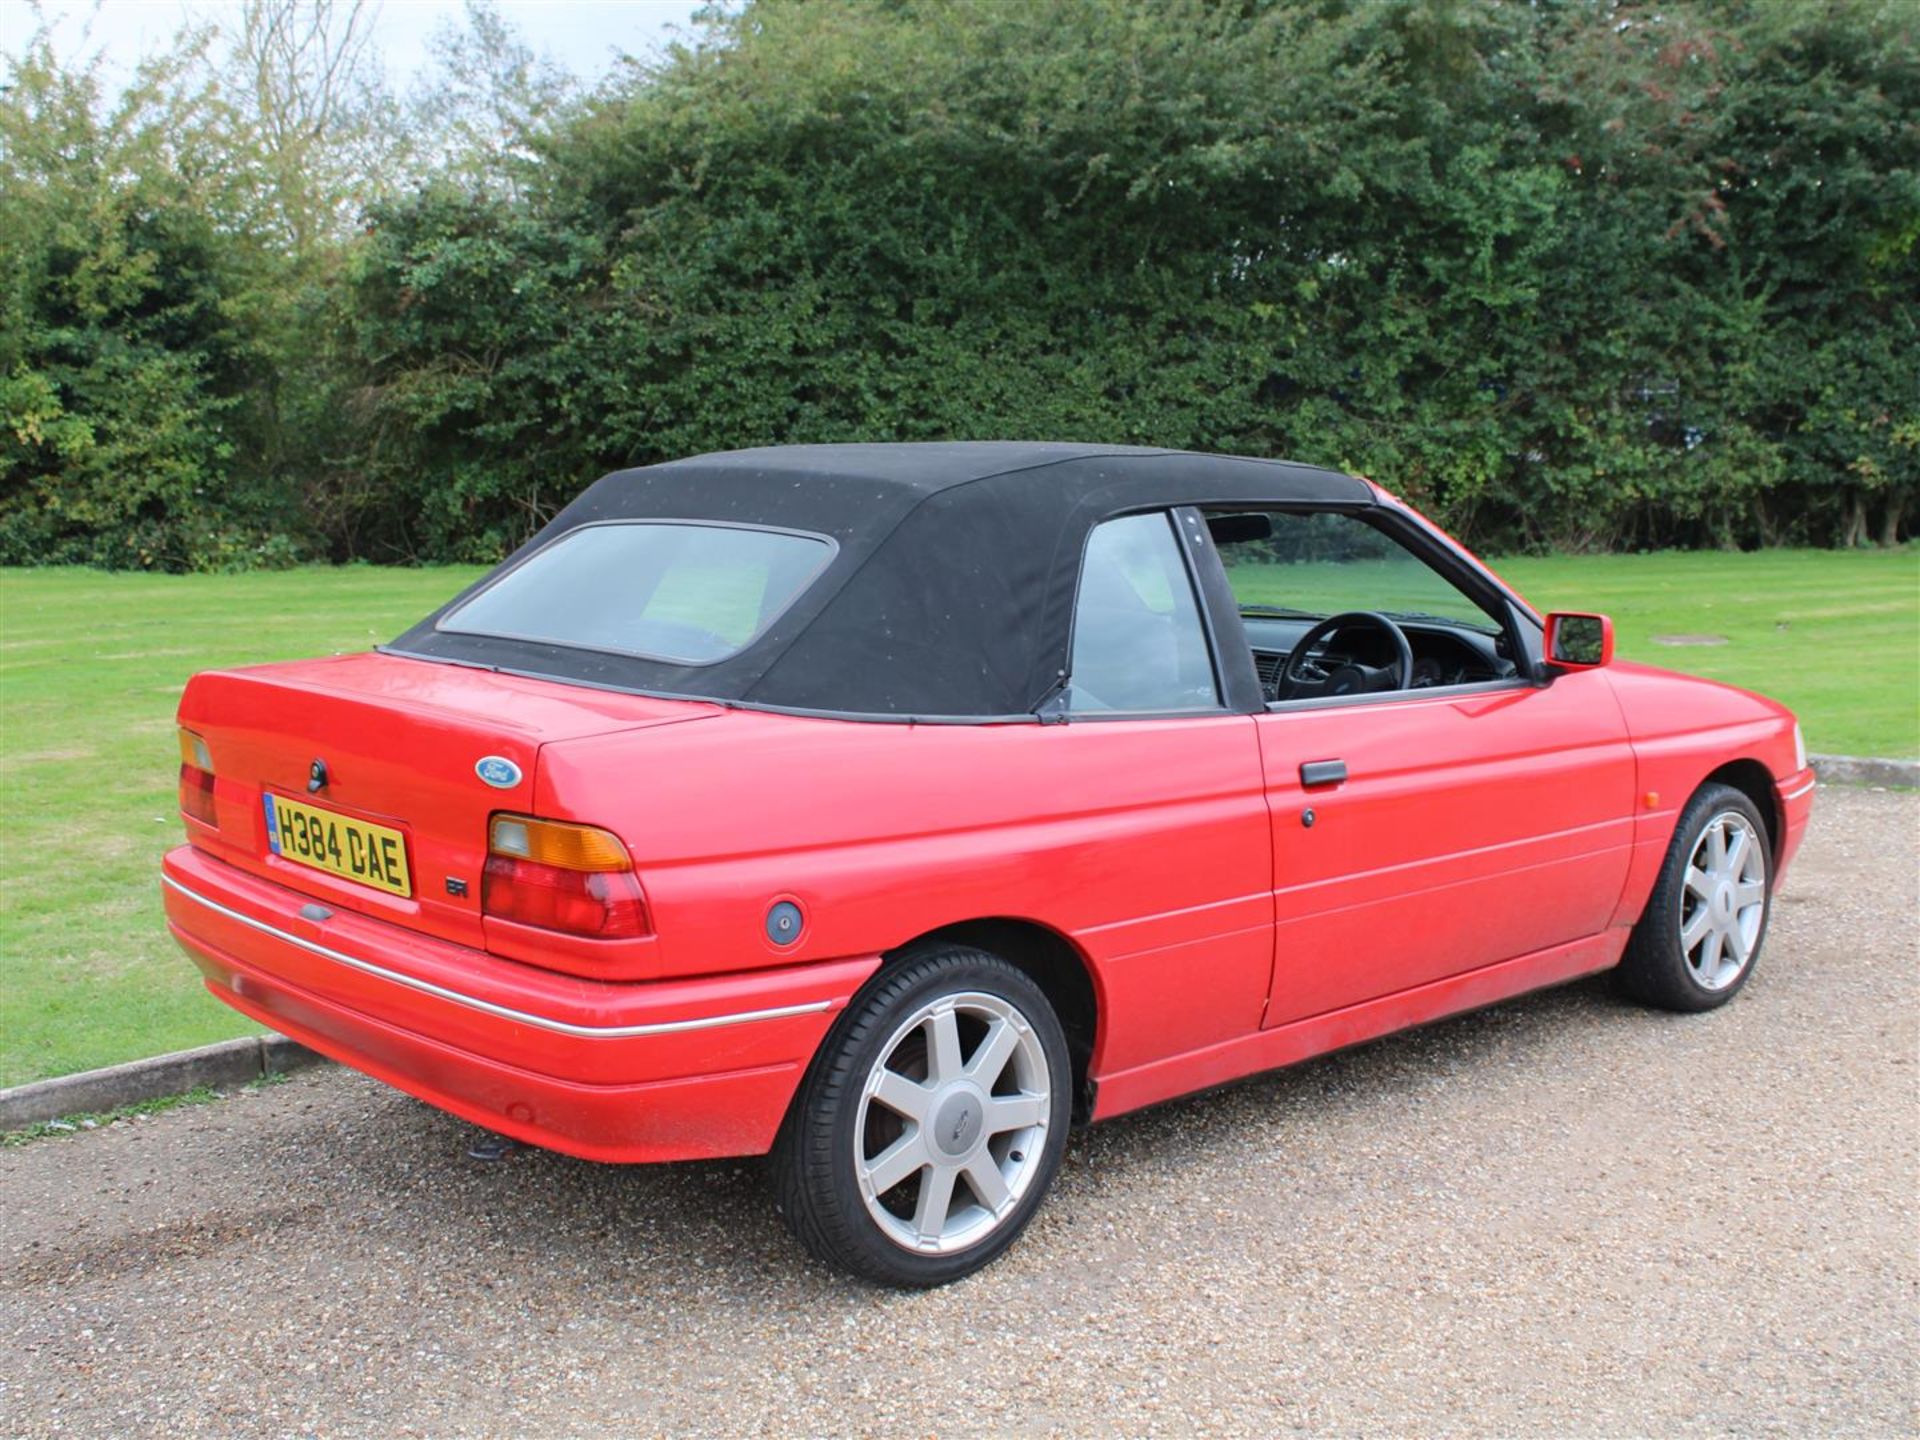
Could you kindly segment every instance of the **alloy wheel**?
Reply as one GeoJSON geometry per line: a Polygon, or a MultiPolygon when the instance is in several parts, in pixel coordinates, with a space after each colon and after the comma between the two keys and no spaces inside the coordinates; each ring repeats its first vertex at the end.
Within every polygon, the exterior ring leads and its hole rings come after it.
{"type": "Polygon", "coordinates": [[[1766,860],[1762,843],[1747,816],[1731,810],[1716,813],[1704,826],[1687,863],[1680,897],[1679,944],[1692,978],[1705,990],[1720,991],[1733,983],[1745,970],[1757,946],[1766,912],[1766,860]]]}
{"type": "Polygon", "coordinates": [[[870,1217],[895,1245],[922,1254],[948,1254],[979,1243],[1011,1216],[1041,1169],[1052,1106],[1052,1080],[1041,1040],[1020,1009],[1001,996],[972,991],[938,997],[917,1009],[896,1028],[864,1081],[854,1133],[856,1177],[870,1217]]]}

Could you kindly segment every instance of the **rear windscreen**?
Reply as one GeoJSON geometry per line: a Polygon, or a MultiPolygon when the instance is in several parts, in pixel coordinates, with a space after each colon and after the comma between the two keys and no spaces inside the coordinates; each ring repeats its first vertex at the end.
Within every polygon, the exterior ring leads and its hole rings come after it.
{"type": "Polygon", "coordinates": [[[774,530],[709,524],[649,521],[596,524],[569,531],[496,579],[439,620],[437,629],[633,655],[682,664],[705,664],[727,659],[748,645],[793,602],[834,556],[835,545],[823,537],[774,530]]]}

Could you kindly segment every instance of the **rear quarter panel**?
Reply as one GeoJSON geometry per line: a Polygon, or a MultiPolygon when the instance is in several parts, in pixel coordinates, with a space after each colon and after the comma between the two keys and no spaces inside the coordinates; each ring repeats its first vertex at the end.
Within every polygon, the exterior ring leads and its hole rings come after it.
{"type": "Polygon", "coordinates": [[[1271,973],[1270,835],[1253,720],[1240,716],[1057,725],[956,726],[860,723],[736,711],[710,723],[552,744],[542,751],[537,809],[613,828],[630,847],[655,921],[659,974],[685,976],[881,953],[947,924],[992,917],[1032,921],[1068,939],[1091,971],[1101,1018],[1094,1057],[1095,1074],[1257,1030],[1271,973]],[[779,898],[798,902],[807,919],[801,941],[783,949],[765,938],[766,911],[779,898]]]}

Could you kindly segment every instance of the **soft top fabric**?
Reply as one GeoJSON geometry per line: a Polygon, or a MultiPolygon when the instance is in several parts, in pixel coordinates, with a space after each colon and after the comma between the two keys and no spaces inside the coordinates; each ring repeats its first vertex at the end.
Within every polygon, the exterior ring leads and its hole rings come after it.
{"type": "Polygon", "coordinates": [[[1079,559],[1092,526],[1115,515],[1178,505],[1369,505],[1374,494],[1364,482],[1339,472],[1281,462],[1132,447],[1020,442],[946,442],[773,447],[699,456],[610,474],[587,489],[499,567],[384,648],[391,652],[652,694],[852,716],[989,720],[1030,715],[1065,675],[1079,559]],[[749,647],[720,663],[698,666],[436,629],[440,616],[542,547],[580,525],[627,519],[676,519],[770,526],[829,536],[839,551],[814,584],[749,647]]]}

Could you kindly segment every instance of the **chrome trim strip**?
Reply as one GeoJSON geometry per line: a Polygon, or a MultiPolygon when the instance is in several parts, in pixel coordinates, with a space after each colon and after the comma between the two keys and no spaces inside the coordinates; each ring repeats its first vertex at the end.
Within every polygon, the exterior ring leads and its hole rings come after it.
{"type": "Polygon", "coordinates": [[[834,1002],[829,1000],[691,1019],[621,1026],[586,1026],[509,1008],[365,961],[290,933],[225,906],[194,891],[169,876],[162,875],[163,884],[196,903],[237,922],[322,957],[385,980],[505,1019],[564,1034],[594,1039],[634,1037],[686,1032],[820,1012],[831,1008],[834,1002]]]}
{"type": "Polygon", "coordinates": [[[1781,798],[1785,801],[1795,800],[1817,788],[1818,780],[1809,780],[1805,785],[1791,792],[1784,792],[1781,798]]]}

